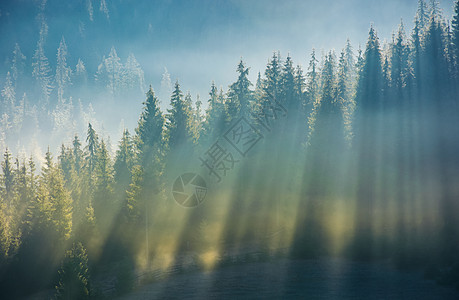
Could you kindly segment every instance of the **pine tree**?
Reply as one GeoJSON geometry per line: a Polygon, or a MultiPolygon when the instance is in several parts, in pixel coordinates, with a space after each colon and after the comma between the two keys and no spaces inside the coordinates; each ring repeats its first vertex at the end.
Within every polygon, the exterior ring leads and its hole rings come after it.
{"type": "Polygon", "coordinates": [[[377,178],[376,170],[381,167],[378,163],[379,140],[382,129],[380,125],[382,123],[381,114],[383,110],[382,100],[383,84],[382,57],[378,38],[373,27],[371,27],[363,59],[361,61],[362,65],[359,74],[359,78],[357,90],[356,101],[357,108],[355,126],[356,130],[355,141],[356,154],[358,163],[356,173],[360,175],[356,178],[358,187],[356,196],[358,205],[356,221],[357,227],[353,244],[353,256],[365,258],[371,258],[375,253],[375,242],[373,234],[372,221],[374,215],[373,204],[376,200],[375,193],[377,178]]]}
{"type": "Polygon", "coordinates": [[[70,83],[71,73],[71,69],[67,65],[67,54],[68,56],[67,48],[64,37],[62,37],[57,52],[57,62],[55,80],[57,85],[58,99],[59,103],[63,102],[64,93],[65,89],[70,83]]]}
{"type": "MultiPolygon", "coordinates": [[[[337,98],[337,94],[335,72],[335,58],[333,53],[330,51],[326,57],[324,67],[321,75],[321,79],[323,87],[321,93],[320,101],[317,108],[318,112],[317,117],[317,122],[314,134],[319,135],[318,131],[320,127],[330,127],[331,124],[336,123],[341,124],[341,102],[337,98]],[[320,126],[319,123],[323,123],[320,126]]],[[[328,131],[328,135],[324,135],[326,139],[329,139],[331,134],[338,134],[342,133],[341,128],[334,128],[322,128],[328,131]]]]}
{"type": "Polygon", "coordinates": [[[44,222],[45,228],[51,229],[51,234],[61,243],[70,238],[72,227],[72,202],[70,196],[64,186],[64,180],[58,167],[53,163],[51,154],[49,148],[45,156],[45,163],[42,169],[42,174],[41,174],[38,194],[39,206],[39,213],[38,222],[44,222]]]}
{"type": "Polygon", "coordinates": [[[411,38],[411,49],[412,47],[411,56],[411,63],[413,71],[414,80],[414,84],[419,93],[421,85],[421,57],[422,53],[421,32],[418,17],[416,17],[415,22],[415,26],[412,33],[411,38]]]}
{"type": "Polygon", "coordinates": [[[344,124],[344,133],[348,146],[351,145],[353,134],[353,118],[355,106],[354,91],[356,77],[355,68],[355,61],[349,39],[340,55],[338,66],[338,71],[337,78],[338,76],[336,100],[342,105],[342,117],[344,124]]]}
{"type": "Polygon", "coordinates": [[[180,86],[177,80],[174,91],[171,97],[171,109],[169,109],[167,117],[168,121],[166,124],[166,133],[168,144],[168,148],[173,151],[179,149],[186,144],[190,145],[192,139],[191,126],[191,108],[183,98],[183,95],[180,89],[180,86]]]}
{"type": "MultiPolygon", "coordinates": [[[[145,167],[149,169],[154,169],[160,167],[159,162],[161,159],[163,148],[163,136],[164,118],[160,110],[158,98],[157,99],[151,86],[146,95],[147,99],[144,103],[144,108],[140,117],[136,131],[136,140],[141,166],[145,167]]],[[[160,174],[161,170],[160,168],[155,170],[160,174]]],[[[180,100],[184,103],[183,99],[180,100]]]]}
{"type": "Polygon", "coordinates": [[[455,2],[454,14],[452,22],[452,39],[453,49],[452,53],[455,65],[455,72],[456,80],[459,80],[459,1],[455,2]]]}
{"type": "Polygon", "coordinates": [[[307,80],[306,93],[307,100],[306,103],[306,109],[307,111],[311,111],[313,107],[315,102],[317,101],[319,90],[319,77],[317,67],[318,61],[315,54],[315,49],[313,49],[311,55],[311,61],[310,59],[306,80],[307,80]]]}
{"type": "Polygon", "coordinates": [[[61,152],[59,156],[58,157],[59,163],[59,167],[62,171],[63,176],[66,183],[66,187],[67,187],[71,184],[73,172],[73,161],[74,161],[72,149],[68,148],[63,144],[61,146],[61,152]]]}
{"type": "Polygon", "coordinates": [[[37,43],[37,47],[34,53],[33,57],[32,68],[33,68],[32,75],[36,80],[41,92],[41,101],[42,109],[46,107],[49,103],[49,96],[52,89],[52,84],[51,71],[48,60],[44,52],[44,47],[48,30],[48,26],[43,19],[40,30],[40,35],[39,39],[37,43]]]}
{"type": "Polygon", "coordinates": [[[305,99],[305,94],[306,80],[303,74],[303,71],[299,64],[295,69],[294,88],[295,94],[297,98],[299,101],[300,108],[303,113],[304,113],[305,99]]]}
{"type": "Polygon", "coordinates": [[[360,75],[357,93],[357,104],[362,111],[368,111],[366,110],[374,111],[381,108],[382,78],[382,59],[379,42],[376,32],[372,26],[369,32],[369,36],[365,52],[363,66],[360,75]]]}
{"type": "Polygon", "coordinates": [[[391,78],[391,83],[394,90],[394,95],[396,99],[400,99],[402,96],[402,90],[406,85],[407,78],[408,60],[408,51],[407,47],[405,43],[405,35],[403,23],[400,23],[396,38],[392,45],[391,66],[390,74],[391,78]]]}
{"type": "Polygon", "coordinates": [[[16,102],[15,97],[15,91],[14,86],[12,82],[10,72],[7,72],[7,74],[5,84],[3,90],[2,88],[1,94],[3,98],[3,100],[0,106],[3,112],[11,116],[15,113],[15,107],[16,102]]]}
{"type": "MultiPolygon", "coordinates": [[[[129,171],[131,182],[127,191],[127,198],[126,213],[129,223],[134,224],[138,224],[145,219],[150,212],[147,203],[153,199],[157,199],[157,196],[162,189],[162,174],[164,167],[164,163],[163,159],[164,153],[164,138],[163,134],[164,118],[160,110],[159,103],[151,86],[146,95],[147,99],[144,103],[144,109],[140,117],[136,131],[136,147],[138,154],[138,164],[134,165],[129,171]]],[[[129,146],[128,141],[125,141],[125,156],[128,156],[129,146]]],[[[180,100],[184,103],[183,96],[180,100]]],[[[128,164],[127,160],[124,164],[128,164]]]]}
{"type": "Polygon", "coordinates": [[[112,177],[112,171],[110,159],[105,142],[102,140],[100,144],[99,149],[97,155],[96,178],[97,186],[98,191],[101,196],[106,196],[110,195],[111,191],[112,177]]]}
{"type": "MultiPolygon", "coordinates": [[[[439,4],[435,1],[432,1],[431,14],[430,22],[425,35],[425,40],[422,58],[423,66],[423,82],[424,96],[433,100],[433,97],[439,97],[446,95],[448,89],[447,86],[449,82],[449,69],[447,59],[445,53],[447,54],[445,36],[445,30],[443,27],[441,20],[441,13],[437,6],[439,4]]],[[[441,102],[439,103],[430,103],[429,105],[441,105],[445,104],[441,102]]]]}
{"type": "Polygon", "coordinates": [[[382,81],[383,79],[382,86],[382,94],[384,99],[389,101],[393,102],[392,96],[391,93],[391,84],[392,86],[391,77],[391,71],[389,63],[388,55],[385,55],[382,70],[382,81]]]}
{"type": "Polygon", "coordinates": [[[89,174],[90,180],[92,180],[92,176],[94,172],[94,170],[97,164],[97,154],[99,149],[99,145],[98,136],[92,126],[90,122],[88,125],[87,137],[86,139],[87,145],[86,150],[86,163],[89,174]]]}
{"type": "Polygon", "coordinates": [[[120,86],[122,86],[122,65],[114,47],[112,47],[109,54],[108,58],[104,57],[101,63],[98,67],[96,75],[96,81],[101,83],[112,95],[116,95],[120,86]]]}
{"type": "Polygon", "coordinates": [[[73,147],[72,152],[73,150],[73,168],[77,174],[78,176],[80,173],[82,168],[83,160],[83,152],[81,149],[81,144],[77,135],[75,135],[75,136],[72,143],[73,147]]]}
{"type": "Polygon", "coordinates": [[[144,72],[135,57],[133,53],[130,53],[128,57],[124,66],[124,77],[123,81],[127,88],[130,89],[135,88],[139,88],[142,93],[144,92],[145,88],[144,76],[144,72]]]}
{"type": "Polygon", "coordinates": [[[206,113],[205,122],[203,126],[203,132],[201,140],[204,143],[210,143],[219,136],[222,132],[226,121],[225,118],[226,117],[225,112],[224,102],[222,102],[222,98],[218,96],[218,90],[214,82],[212,82],[211,89],[209,93],[208,107],[206,113]]]}
{"type": "Polygon", "coordinates": [[[16,159],[16,178],[15,182],[17,194],[17,199],[16,203],[15,214],[17,219],[16,222],[19,223],[23,221],[26,212],[27,206],[31,200],[32,195],[30,189],[29,191],[29,186],[27,170],[27,165],[24,157],[22,160],[16,159]]]}
{"type": "Polygon", "coordinates": [[[20,77],[24,74],[26,56],[23,54],[20,48],[19,44],[16,43],[13,52],[13,57],[11,63],[11,72],[15,87],[17,87],[18,81],[20,77]]]}
{"type": "Polygon", "coordinates": [[[418,0],[418,6],[416,14],[416,20],[418,21],[419,35],[422,37],[427,29],[429,22],[429,10],[425,0],[418,0]]]}
{"type": "Polygon", "coordinates": [[[243,116],[248,117],[250,113],[250,108],[252,100],[252,92],[249,87],[253,85],[248,78],[249,68],[246,68],[241,58],[237,68],[238,78],[236,82],[230,85],[228,94],[227,107],[227,119],[228,123],[230,123],[239,116],[243,116]]]}
{"type": "Polygon", "coordinates": [[[5,203],[10,207],[12,204],[13,197],[14,191],[14,186],[15,178],[13,168],[12,156],[7,147],[4,154],[4,159],[2,163],[2,169],[3,173],[1,179],[2,177],[2,198],[5,203]]]}
{"type": "Polygon", "coordinates": [[[109,218],[113,217],[115,210],[118,206],[113,202],[113,172],[108,152],[104,140],[102,140],[97,151],[97,163],[95,167],[95,189],[93,201],[94,215],[97,223],[101,232],[105,232],[111,223],[109,218]]]}
{"type": "Polygon", "coordinates": [[[280,101],[285,105],[287,110],[293,113],[298,112],[301,106],[301,104],[295,93],[295,71],[293,65],[292,58],[288,55],[283,66],[280,77],[281,92],[280,93],[280,101]]]}
{"type": "Polygon", "coordinates": [[[56,292],[55,299],[89,299],[90,294],[88,258],[86,250],[80,242],[74,243],[71,249],[67,251],[58,274],[59,274],[59,281],[56,287],[56,292]]]}
{"type": "Polygon", "coordinates": [[[119,146],[118,150],[116,152],[116,156],[114,166],[114,178],[117,187],[119,187],[124,192],[130,182],[131,178],[131,171],[133,166],[134,160],[134,152],[132,139],[128,130],[124,129],[122,137],[119,146]]]}
{"type": "Polygon", "coordinates": [[[263,96],[261,102],[261,106],[265,107],[274,100],[279,101],[281,94],[280,82],[281,78],[281,63],[279,54],[274,53],[265,71],[265,81],[263,87],[263,96]]]}
{"type": "Polygon", "coordinates": [[[197,98],[195,103],[195,107],[193,110],[193,130],[194,140],[198,143],[201,133],[203,125],[203,119],[201,105],[202,107],[202,102],[200,98],[198,93],[197,98]]]}
{"type": "Polygon", "coordinates": [[[145,186],[144,183],[143,169],[140,165],[135,165],[132,170],[132,178],[131,183],[127,192],[126,216],[128,223],[133,224],[141,224],[144,219],[145,207],[142,203],[144,198],[144,191],[142,187],[145,186]]]}

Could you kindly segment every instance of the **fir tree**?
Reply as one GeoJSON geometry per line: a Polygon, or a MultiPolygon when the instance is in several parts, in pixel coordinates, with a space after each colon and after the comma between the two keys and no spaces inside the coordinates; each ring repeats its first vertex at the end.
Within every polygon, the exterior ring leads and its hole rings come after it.
{"type": "Polygon", "coordinates": [[[83,160],[83,152],[81,149],[81,144],[77,135],[75,135],[72,143],[73,147],[72,152],[73,150],[72,156],[73,154],[73,168],[77,174],[78,176],[80,173],[82,168],[83,160]]]}
{"type": "Polygon", "coordinates": [[[131,178],[131,171],[133,166],[134,160],[134,152],[132,140],[129,131],[125,129],[122,136],[119,146],[118,150],[116,152],[114,167],[114,179],[116,183],[116,186],[118,186],[124,191],[130,182],[131,178]]]}
{"type": "Polygon", "coordinates": [[[203,126],[203,132],[201,140],[204,143],[210,143],[218,136],[222,133],[226,121],[225,118],[225,110],[224,103],[221,98],[218,94],[218,90],[214,82],[212,82],[211,89],[209,93],[208,107],[206,113],[205,122],[203,126]]]}
{"type": "Polygon", "coordinates": [[[163,136],[164,118],[161,111],[160,112],[159,102],[155,95],[153,90],[150,85],[150,88],[146,95],[147,99],[144,103],[144,108],[140,117],[136,131],[136,138],[137,148],[139,152],[139,161],[140,165],[147,169],[150,174],[151,171],[152,181],[155,176],[154,173],[155,171],[157,176],[161,173],[162,169],[160,162],[163,154],[164,147],[163,136]]]}
{"type": "Polygon", "coordinates": [[[453,49],[452,53],[454,61],[455,67],[456,76],[456,80],[459,80],[459,1],[455,1],[454,14],[451,28],[452,30],[452,39],[453,49]]]}
{"type": "Polygon", "coordinates": [[[295,72],[292,60],[290,56],[287,56],[280,77],[280,81],[281,89],[280,96],[281,100],[286,107],[287,110],[292,112],[298,112],[301,105],[299,100],[295,94],[295,72]]]}
{"type": "Polygon", "coordinates": [[[16,43],[13,52],[13,57],[11,63],[11,72],[15,87],[17,87],[18,81],[20,77],[24,74],[26,56],[23,54],[20,48],[19,44],[16,43]]]}
{"type": "Polygon", "coordinates": [[[71,249],[67,251],[58,274],[59,274],[59,281],[56,287],[56,292],[55,299],[89,299],[90,294],[88,258],[86,250],[80,242],[74,243],[71,249]]]}
{"type": "Polygon", "coordinates": [[[55,79],[57,85],[58,99],[59,103],[63,102],[64,93],[65,89],[70,83],[71,73],[71,69],[67,65],[67,58],[68,52],[64,37],[62,37],[57,52],[57,63],[55,79]]]}
{"type": "Polygon", "coordinates": [[[11,116],[15,113],[15,106],[16,102],[15,97],[15,91],[14,86],[12,82],[10,72],[7,72],[6,80],[5,83],[4,87],[1,92],[3,99],[1,106],[3,112],[11,116]]]}
{"type": "Polygon", "coordinates": [[[315,54],[315,49],[313,49],[311,54],[311,58],[309,64],[306,80],[307,80],[306,93],[307,100],[306,103],[306,107],[307,111],[311,111],[313,107],[315,102],[317,101],[319,90],[319,77],[317,67],[318,61],[315,54]]]}
{"type": "Polygon", "coordinates": [[[382,59],[379,42],[376,32],[372,26],[369,32],[369,36],[365,52],[363,66],[360,75],[357,93],[357,104],[362,111],[371,110],[377,110],[381,108],[382,78],[382,59]]]}
{"type": "Polygon", "coordinates": [[[171,97],[171,109],[169,109],[167,117],[168,121],[166,124],[166,134],[168,145],[169,150],[173,151],[179,149],[186,144],[190,144],[192,139],[191,126],[191,108],[187,102],[183,99],[183,95],[180,89],[180,86],[177,80],[175,88],[171,97]]]}
{"type": "Polygon", "coordinates": [[[407,47],[405,43],[405,36],[403,23],[401,23],[398,30],[395,40],[392,45],[391,66],[390,74],[391,78],[391,84],[394,90],[394,94],[395,98],[400,99],[402,96],[402,89],[406,86],[408,65],[408,51],[407,47]]]}
{"type": "Polygon", "coordinates": [[[243,116],[248,117],[252,99],[252,91],[249,89],[252,84],[248,78],[249,68],[246,68],[241,58],[237,68],[238,78],[236,82],[232,84],[229,88],[227,104],[227,119],[228,123],[230,123],[239,116],[243,116]]]}
{"type": "Polygon", "coordinates": [[[97,156],[99,148],[99,145],[98,136],[92,126],[90,122],[88,125],[87,137],[86,140],[87,144],[86,151],[86,163],[88,170],[90,179],[92,180],[92,176],[97,163],[97,156]]]}
{"type": "Polygon", "coordinates": [[[11,201],[13,200],[15,176],[13,168],[12,156],[8,149],[8,147],[5,151],[4,156],[3,154],[4,159],[2,163],[2,172],[3,170],[2,179],[2,196],[3,200],[8,206],[12,205],[11,201]]]}
{"type": "Polygon", "coordinates": [[[46,39],[48,27],[44,20],[43,20],[41,24],[39,41],[38,40],[36,49],[33,56],[32,69],[33,67],[32,75],[36,80],[38,85],[41,92],[41,99],[40,97],[42,108],[46,108],[49,103],[49,96],[51,92],[52,88],[52,84],[51,71],[48,60],[44,52],[44,46],[46,39]]]}

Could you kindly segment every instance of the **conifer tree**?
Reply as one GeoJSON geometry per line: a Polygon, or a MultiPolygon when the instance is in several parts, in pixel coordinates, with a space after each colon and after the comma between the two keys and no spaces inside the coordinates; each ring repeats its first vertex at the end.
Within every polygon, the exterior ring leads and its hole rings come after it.
{"type": "Polygon", "coordinates": [[[192,141],[191,124],[191,108],[187,102],[183,99],[183,95],[180,89],[180,86],[177,80],[171,99],[171,109],[169,109],[167,117],[168,121],[166,124],[166,135],[168,143],[168,147],[169,151],[174,151],[178,149],[187,144],[189,145],[192,141]]]}
{"type": "Polygon", "coordinates": [[[454,9],[454,13],[453,18],[451,24],[451,43],[452,49],[451,53],[453,62],[453,66],[454,74],[456,80],[456,84],[459,84],[459,1],[456,1],[455,4],[454,9]]]}
{"type": "Polygon", "coordinates": [[[97,153],[97,163],[95,169],[95,187],[93,205],[95,218],[101,232],[105,232],[111,224],[110,219],[115,215],[115,209],[119,206],[114,202],[113,187],[113,172],[108,152],[104,140],[102,140],[97,153]]]}
{"type": "Polygon", "coordinates": [[[418,0],[418,6],[416,14],[416,20],[418,21],[419,31],[420,36],[423,36],[425,31],[426,31],[429,23],[429,9],[425,1],[426,0],[418,0]]]}
{"type": "Polygon", "coordinates": [[[72,143],[73,147],[72,151],[73,159],[73,168],[77,174],[78,175],[79,175],[82,167],[83,161],[83,152],[81,149],[81,143],[77,135],[75,135],[72,143]]]}
{"type": "Polygon", "coordinates": [[[381,108],[382,78],[382,59],[379,42],[375,29],[371,27],[369,32],[369,36],[364,56],[363,66],[360,75],[357,93],[358,106],[361,111],[376,111],[381,108]]]}
{"type": "Polygon", "coordinates": [[[1,178],[2,180],[2,198],[4,203],[5,201],[9,208],[12,204],[13,199],[14,189],[15,176],[13,168],[12,156],[7,147],[3,156],[4,158],[2,164],[2,169],[3,173],[1,178]]]}
{"type": "Polygon", "coordinates": [[[122,136],[119,146],[118,150],[116,152],[114,167],[114,178],[117,187],[119,187],[124,191],[130,182],[131,176],[131,171],[133,166],[134,160],[134,152],[132,140],[129,131],[125,129],[122,136]]]}
{"type": "Polygon", "coordinates": [[[59,103],[63,102],[64,93],[65,89],[70,83],[71,73],[71,69],[67,65],[67,58],[68,52],[64,37],[62,37],[57,52],[57,62],[55,80],[57,85],[58,99],[59,103]]]}
{"type": "Polygon", "coordinates": [[[202,138],[199,140],[205,143],[210,143],[222,133],[226,120],[225,108],[223,100],[218,94],[218,90],[214,82],[212,82],[211,89],[209,93],[208,107],[206,111],[206,115],[205,120],[203,127],[203,131],[202,138]]]}
{"type": "Polygon", "coordinates": [[[86,140],[87,144],[86,149],[86,162],[87,168],[89,175],[90,180],[92,180],[93,173],[95,168],[97,164],[97,156],[99,148],[99,145],[98,136],[92,126],[90,122],[88,125],[87,137],[86,140]]]}
{"type": "Polygon", "coordinates": [[[250,109],[252,100],[252,91],[249,89],[252,84],[248,78],[249,68],[246,68],[241,58],[237,68],[238,78],[236,82],[230,85],[228,94],[227,107],[227,119],[228,123],[230,123],[239,116],[243,116],[248,117],[250,113],[250,109]]]}
{"type": "MultiPolygon", "coordinates": [[[[163,132],[164,122],[164,118],[160,110],[158,98],[157,99],[151,86],[147,94],[147,98],[144,104],[144,109],[140,117],[136,131],[136,140],[140,166],[145,169],[146,174],[148,178],[145,186],[152,187],[162,172],[163,167],[161,163],[164,149],[163,132]]],[[[182,98],[181,100],[183,104],[185,103],[182,98]]]]}
{"type": "Polygon", "coordinates": [[[281,81],[280,83],[281,77],[281,63],[279,54],[274,53],[271,59],[268,63],[267,67],[265,71],[265,81],[263,87],[263,96],[261,102],[262,107],[267,105],[273,101],[274,98],[277,101],[279,101],[281,94],[281,81]]]}
{"type": "Polygon", "coordinates": [[[12,82],[10,72],[7,72],[6,80],[5,83],[4,87],[1,92],[2,98],[2,102],[0,107],[2,108],[2,112],[7,114],[11,116],[12,117],[15,112],[15,106],[16,102],[15,97],[16,93],[12,82]]]}
{"type": "Polygon", "coordinates": [[[24,73],[26,56],[23,54],[18,43],[16,43],[13,52],[13,57],[11,63],[11,72],[15,87],[17,88],[18,82],[20,78],[24,73]]]}
{"type": "Polygon", "coordinates": [[[406,85],[407,78],[408,60],[408,50],[405,44],[405,36],[403,23],[400,23],[400,25],[395,39],[392,46],[391,65],[391,74],[390,72],[391,79],[391,83],[394,93],[394,97],[399,100],[403,95],[402,90],[406,85]]]}
{"type": "Polygon", "coordinates": [[[280,77],[281,90],[280,101],[285,105],[287,110],[291,112],[291,113],[298,112],[301,106],[300,100],[296,97],[295,88],[295,71],[293,65],[292,58],[288,55],[284,63],[280,77]]]}
{"type": "Polygon", "coordinates": [[[42,105],[41,109],[47,108],[49,100],[49,96],[52,89],[52,84],[51,71],[48,60],[44,52],[44,47],[48,30],[48,26],[44,20],[42,20],[40,31],[39,39],[37,43],[37,47],[34,53],[33,57],[32,68],[33,68],[32,75],[36,80],[39,88],[41,92],[41,96],[40,100],[42,105]]]}
{"type": "Polygon", "coordinates": [[[86,250],[80,242],[74,243],[71,249],[67,251],[58,274],[59,274],[59,281],[56,287],[56,292],[55,299],[89,299],[90,294],[88,258],[86,250]]]}
{"type": "Polygon", "coordinates": [[[317,101],[319,90],[319,77],[317,67],[318,61],[316,58],[315,49],[313,49],[311,54],[311,58],[309,64],[306,80],[307,80],[306,93],[307,99],[306,103],[306,107],[307,111],[311,111],[313,107],[315,102],[317,101]]]}

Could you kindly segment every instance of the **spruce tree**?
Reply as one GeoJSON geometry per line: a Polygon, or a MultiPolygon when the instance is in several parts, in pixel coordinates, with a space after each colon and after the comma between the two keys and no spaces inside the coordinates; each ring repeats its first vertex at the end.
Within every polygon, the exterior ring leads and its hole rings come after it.
{"type": "MultiPolygon", "coordinates": [[[[392,44],[391,67],[390,71],[391,83],[394,93],[394,99],[400,99],[403,95],[403,89],[406,85],[408,64],[408,51],[407,47],[405,43],[405,35],[403,23],[401,23],[398,30],[396,37],[392,44]]],[[[394,105],[400,105],[400,103],[394,103],[394,105]]]]}
{"type": "Polygon", "coordinates": [[[98,136],[97,134],[90,123],[89,122],[88,126],[86,142],[87,142],[86,151],[86,159],[85,157],[87,169],[89,174],[89,178],[92,180],[93,175],[97,162],[97,154],[99,149],[99,145],[98,136]]]}
{"type": "Polygon", "coordinates": [[[70,84],[71,74],[71,69],[67,65],[67,46],[64,37],[62,37],[57,52],[57,62],[55,80],[57,85],[58,99],[59,103],[63,102],[65,88],[70,84]]]}
{"type": "Polygon", "coordinates": [[[4,158],[2,164],[2,169],[3,173],[1,178],[2,180],[2,198],[3,202],[7,204],[10,207],[12,204],[13,199],[14,189],[15,176],[13,168],[12,156],[7,147],[3,156],[4,158]]]}
{"type": "Polygon", "coordinates": [[[1,92],[2,98],[3,98],[0,107],[2,110],[2,112],[8,114],[11,118],[15,112],[16,103],[16,99],[15,97],[16,95],[13,83],[11,79],[11,77],[10,72],[7,72],[6,79],[4,87],[1,92]]]}
{"type": "Polygon", "coordinates": [[[86,250],[80,242],[74,243],[71,249],[67,251],[62,263],[61,267],[58,272],[59,281],[56,287],[55,299],[89,299],[90,295],[89,273],[88,262],[88,258],[86,250]]]}
{"type": "Polygon", "coordinates": [[[280,100],[286,107],[286,109],[292,113],[299,112],[301,105],[300,99],[296,98],[295,87],[295,71],[293,65],[292,58],[288,55],[284,63],[281,74],[280,78],[281,90],[280,100]]]}
{"type": "Polygon", "coordinates": [[[211,89],[209,93],[208,107],[206,111],[205,121],[203,125],[203,132],[202,137],[200,140],[202,143],[207,144],[214,142],[215,139],[222,134],[225,124],[226,120],[225,107],[221,97],[219,97],[218,90],[214,82],[212,82],[211,89]]]}
{"type": "Polygon", "coordinates": [[[132,139],[128,130],[124,129],[122,137],[118,149],[116,152],[114,167],[114,178],[117,187],[119,187],[124,191],[130,181],[131,177],[131,171],[134,161],[134,152],[132,139]]]}
{"type": "Polygon", "coordinates": [[[455,74],[457,82],[459,82],[459,1],[456,1],[455,3],[453,19],[451,23],[452,36],[453,54],[452,52],[455,68],[455,74]]]}
{"type": "Polygon", "coordinates": [[[180,89],[180,86],[177,80],[173,93],[171,97],[171,107],[168,111],[166,127],[166,135],[168,146],[169,151],[176,151],[182,148],[180,146],[190,145],[192,141],[191,124],[191,108],[183,98],[183,95],[180,89]]]}
{"type": "Polygon", "coordinates": [[[307,82],[306,89],[306,108],[307,112],[311,112],[315,102],[317,101],[319,90],[319,77],[317,68],[318,60],[316,59],[315,48],[312,51],[307,74],[306,78],[307,82]]]}
{"type": "MultiPolygon", "coordinates": [[[[161,111],[160,112],[159,102],[155,95],[153,90],[150,85],[150,89],[147,93],[147,98],[144,104],[144,109],[140,117],[136,131],[136,144],[138,152],[139,162],[140,166],[144,169],[146,177],[145,187],[149,187],[154,189],[158,188],[158,179],[163,169],[163,165],[164,143],[163,136],[164,118],[161,111]]],[[[180,100],[184,103],[183,99],[180,100]]]]}
{"type": "Polygon", "coordinates": [[[248,78],[249,68],[246,68],[241,58],[237,68],[238,78],[236,82],[230,85],[228,94],[227,107],[227,120],[229,124],[238,117],[241,116],[248,117],[250,114],[250,110],[252,99],[252,92],[249,87],[253,85],[248,78]]]}

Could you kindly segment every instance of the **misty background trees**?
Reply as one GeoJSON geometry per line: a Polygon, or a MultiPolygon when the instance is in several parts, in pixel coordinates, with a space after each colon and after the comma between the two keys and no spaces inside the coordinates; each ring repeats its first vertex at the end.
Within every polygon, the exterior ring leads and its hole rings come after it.
{"type": "MultiPolygon", "coordinates": [[[[453,21],[444,19],[436,1],[427,4],[420,0],[411,32],[402,21],[388,42],[381,43],[374,25],[369,28],[367,44],[356,50],[348,40],[341,51],[311,52],[307,70],[295,64],[292,57],[274,53],[254,84],[247,77],[251,70],[241,59],[235,67],[235,82],[225,88],[210,84],[205,112],[199,97],[195,98],[176,81],[173,86],[166,68],[162,81],[170,107],[166,112],[160,109],[158,94],[146,85],[142,68],[132,53],[122,62],[113,46],[99,64],[95,74],[88,74],[82,58],[75,67],[67,64],[69,52],[63,36],[56,52],[56,69],[52,70],[44,49],[48,28],[43,15],[34,57],[28,61],[16,43],[1,94],[0,145],[4,150],[0,186],[0,265],[1,289],[12,295],[29,293],[55,285],[58,297],[86,297],[98,291],[90,286],[91,274],[104,274],[104,266],[114,265],[119,290],[126,290],[121,284],[132,281],[133,270],[150,268],[156,259],[164,260],[164,254],[177,255],[189,251],[206,254],[257,242],[267,253],[286,248],[294,257],[343,256],[369,260],[390,259],[399,266],[426,268],[434,279],[458,285],[457,271],[459,262],[458,213],[459,92],[459,1],[455,2],[453,21]],[[269,122],[261,141],[247,157],[237,156],[235,166],[222,175],[223,183],[218,185],[198,159],[242,116],[251,123],[269,122]],[[135,129],[122,128],[121,139],[113,146],[107,133],[96,130],[93,106],[78,99],[80,95],[103,93],[110,95],[105,105],[116,106],[132,90],[144,94],[137,101],[144,103],[135,129]],[[183,211],[170,196],[171,184],[177,176],[190,170],[203,175],[209,184],[208,200],[196,210],[183,211]],[[16,147],[36,138],[40,132],[50,133],[48,143],[63,142],[58,154],[47,149],[45,157],[27,156],[16,147]],[[275,109],[273,100],[286,111],[275,109]]],[[[201,263],[206,266],[209,259],[204,255],[201,263]]]]}

